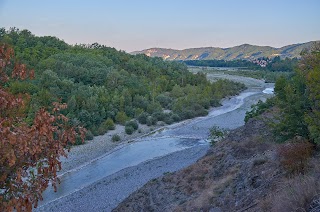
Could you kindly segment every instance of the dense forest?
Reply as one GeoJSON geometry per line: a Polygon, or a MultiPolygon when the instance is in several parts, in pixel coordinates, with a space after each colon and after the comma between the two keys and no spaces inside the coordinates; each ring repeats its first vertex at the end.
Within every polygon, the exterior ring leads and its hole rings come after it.
{"type": "Polygon", "coordinates": [[[181,61],[187,65],[192,66],[214,67],[233,67],[249,69],[256,70],[263,70],[273,72],[293,72],[296,67],[298,63],[298,59],[297,58],[289,59],[291,58],[286,58],[282,60],[281,60],[279,56],[275,57],[271,59],[267,58],[260,58],[260,60],[267,61],[267,65],[264,67],[262,67],[256,63],[253,62],[248,60],[194,60],[189,60],[181,61]]]}
{"type": "MultiPolygon", "coordinates": [[[[20,62],[26,64],[28,68],[35,70],[35,79],[22,80],[9,80],[5,85],[12,94],[26,93],[30,95],[26,109],[27,116],[26,121],[31,124],[37,110],[41,108],[53,109],[52,102],[66,103],[68,107],[61,113],[69,118],[70,123],[74,126],[82,125],[88,129],[87,138],[92,138],[93,135],[103,134],[109,130],[114,129],[114,123],[125,125],[130,119],[137,119],[141,124],[155,125],[159,120],[169,124],[177,121],[207,114],[209,107],[219,105],[220,99],[226,96],[234,95],[244,89],[244,85],[225,80],[220,80],[214,83],[209,82],[204,73],[193,74],[188,71],[185,64],[174,62],[166,62],[159,58],[151,58],[144,55],[138,55],[134,56],[96,43],[88,45],[81,44],[77,45],[69,45],[58,38],[49,36],[40,37],[33,35],[30,31],[13,28],[8,29],[0,28],[0,42],[8,44],[13,47],[16,59],[20,62]]],[[[132,133],[136,124],[131,122],[132,128],[127,133],[132,133]]]]}

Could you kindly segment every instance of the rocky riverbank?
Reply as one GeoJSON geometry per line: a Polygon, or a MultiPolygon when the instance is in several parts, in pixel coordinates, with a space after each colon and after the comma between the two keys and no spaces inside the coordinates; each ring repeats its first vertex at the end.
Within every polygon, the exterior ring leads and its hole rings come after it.
{"type": "Polygon", "coordinates": [[[91,185],[73,193],[65,197],[61,198],[43,206],[39,207],[36,211],[110,211],[114,208],[129,195],[136,190],[152,179],[165,175],[167,175],[175,171],[179,170],[196,162],[200,158],[205,155],[209,148],[209,145],[202,145],[173,153],[160,158],[148,161],[135,166],[124,169],[101,180],[91,185]]]}

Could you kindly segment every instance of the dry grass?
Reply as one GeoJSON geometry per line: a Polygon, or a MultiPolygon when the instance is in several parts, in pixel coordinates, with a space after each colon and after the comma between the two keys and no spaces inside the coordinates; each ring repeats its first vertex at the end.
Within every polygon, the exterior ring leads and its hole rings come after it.
{"type": "Polygon", "coordinates": [[[280,188],[277,193],[270,194],[266,201],[260,206],[263,211],[280,212],[279,211],[283,212],[300,211],[309,211],[312,203],[316,201],[315,197],[320,193],[320,189],[319,184],[315,178],[309,176],[299,175],[294,178],[289,180],[285,179],[281,184],[280,188]]]}
{"type": "Polygon", "coordinates": [[[229,174],[218,180],[212,181],[210,181],[210,183],[206,182],[206,188],[202,188],[200,195],[196,196],[190,200],[182,204],[174,209],[174,211],[204,211],[208,211],[210,208],[213,202],[212,201],[222,193],[226,187],[228,187],[230,184],[234,179],[236,175],[234,171],[231,171],[229,174]]]}
{"type": "Polygon", "coordinates": [[[312,154],[314,147],[315,146],[306,140],[300,137],[295,137],[291,142],[284,145],[281,145],[277,150],[281,164],[289,174],[296,174],[305,173],[306,169],[307,169],[308,161],[312,154]]]}

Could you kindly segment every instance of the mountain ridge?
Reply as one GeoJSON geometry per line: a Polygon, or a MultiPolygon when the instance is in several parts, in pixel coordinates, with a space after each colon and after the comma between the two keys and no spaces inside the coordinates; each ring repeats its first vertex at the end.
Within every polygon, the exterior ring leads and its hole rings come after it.
{"type": "Polygon", "coordinates": [[[292,58],[296,57],[299,58],[302,50],[311,48],[314,42],[320,42],[320,40],[316,41],[312,41],[304,43],[300,43],[292,44],[281,47],[262,46],[247,44],[242,44],[237,46],[225,48],[215,47],[201,47],[189,48],[180,50],[169,48],[160,48],[156,47],[143,50],[139,51],[136,51],[129,53],[134,55],[139,54],[144,54],[150,57],[160,57],[166,60],[229,60],[242,59],[251,60],[263,57],[268,57],[270,58],[278,56],[282,58],[292,58]]]}

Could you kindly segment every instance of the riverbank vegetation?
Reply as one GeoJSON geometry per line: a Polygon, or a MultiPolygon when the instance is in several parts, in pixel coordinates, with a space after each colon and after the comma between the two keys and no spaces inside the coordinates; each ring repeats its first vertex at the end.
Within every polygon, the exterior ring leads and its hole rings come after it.
{"type": "Polygon", "coordinates": [[[226,74],[234,76],[238,76],[249,77],[256,79],[264,80],[267,83],[272,83],[276,82],[277,79],[282,76],[286,78],[291,78],[294,74],[294,72],[269,72],[271,71],[256,69],[258,70],[252,70],[237,68],[221,68],[223,69],[216,67],[202,67],[190,66],[188,67],[191,72],[198,73],[203,73],[218,74],[216,75],[222,74],[226,74]]]}
{"type": "MultiPolygon", "coordinates": [[[[72,46],[57,38],[49,36],[37,37],[27,30],[12,28],[6,31],[3,27],[0,31],[0,42],[10,44],[14,49],[16,58],[21,62],[26,64],[28,68],[34,69],[36,78],[24,81],[7,81],[6,86],[12,94],[26,93],[30,95],[26,111],[27,115],[26,120],[29,124],[33,120],[35,112],[42,108],[52,109],[51,103],[55,101],[69,105],[62,113],[69,118],[71,126],[82,125],[88,129],[88,136],[103,134],[114,128],[114,124],[124,125],[132,119],[137,119],[142,123],[150,126],[162,121],[168,124],[197,116],[206,115],[208,109],[212,106],[217,106],[223,97],[237,94],[244,89],[244,85],[226,80],[220,80],[214,83],[209,82],[203,73],[193,74],[189,72],[184,64],[173,62],[166,62],[159,58],[151,58],[144,55],[138,55],[134,56],[96,43],[89,45],[80,44],[72,46]]],[[[127,132],[131,134],[132,130],[128,125],[127,132]]]]}
{"type": "Polygon", "coordinates": [[[188,60],[183,62],[188,65],[190,70],[193,70],[198,72],[218,74],[222,73],[226,74],[239,76],[250,77],[257,79],[262,79],[266,82],[274,82],[281,76],[289,78],[293,75],[296,68],[299,60],[296,58],[291,59],[289,58],[282,59],[278,56],[271,59],[266,58],[262,58],[258,61],[263,61],[265,62],[263,66],[248,60],[234,60],[230,61],[222,60],[188,60]]]}
{"type": "Polygon", "coordinates": [[[316,44],[310,51],[303,52],[301,61],[299,63],[299,67],[290,78],[282,76],[277,79],[275,86],[275,97],[264,102],[260,102],[253,107],[252,111],[247,112],[246,121],[251,117],[254,117],[259,115],[271,107],[275,107],[279,109],[279,112],[277,120],[273,125],[275,134],[279,141],[286,141],[295,137],[296,136],[300,136],[316,144],[320,144],[320,104],[319,106],[320,98],[320,45],[316,44]]]}
{"type": "Polygon", "coordinates": [[[241,59],[235,60],[186,60],[182,62],[189,66],[210,67],[230,67],[246,69],[257,70],[263,70],[271,72],[293,72],[296,67],[298,63],[298,59],[296,58],[289,58],[281,59],[280,56],[276,56],[271,59],[269,58],[262,58],[256,59],[252,61],[248,60],[239,60],[241,59]]]}

